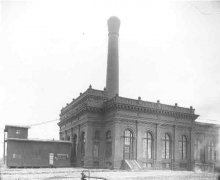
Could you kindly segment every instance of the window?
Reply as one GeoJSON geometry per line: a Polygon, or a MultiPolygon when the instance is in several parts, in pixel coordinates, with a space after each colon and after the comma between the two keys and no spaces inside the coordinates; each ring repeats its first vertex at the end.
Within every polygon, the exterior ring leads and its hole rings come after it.
{"type": "Polygon", "coordinates": [[[200,156],[201,146],[201,142],[197,139],[196,138],[194,145],[194,159],[196,160],[200,160],[200,156]]]}
{"type": "Polygon", "coordinates": [[[16,130],[16,134],[20,134],[20,130],[16,130]]]}
{"type": "Polygon", "coordinates": [[[162,158],[165,159],[170,159],[171,158],[170,155],[170,151],[171,143],[170,136],[166,133],[162,138],[162,158]]]}
{"type": "Polygon", "coordinates": [[[84,156],[85,154],[85,141],[86,143],[85,138],[85,132],[82,132],[81,135],[81,155],[84,156]]]}
{"type": "Polygon", "coordinates": [[[180,159],[185,160],[187,157],[187,141],[186,136],[181,136],[181,138],[179,142],[179,153],[180,157],[179,155],[180,159]]]}
{"type": "Polygon", "coordinates": [[[212,142],[208,142],[208,160],[212,161],[215,160],[215,150],[214,143],[212,142]]]}
{"type": "Polygon", "coordinates": [[[65,160],[69,158],[68,154],[57,154],[56,159],[61,160],[65,160]]]}
{"type": "Polygon", "coordinates": [[[143,157],[148,159],[152,159],[153,143],[152,134],[150,132],[146,132],[145,135],[143,142],[143,157]]]}
{"type": "Polygon", "coordinates": [[[125,143],[124,141],[125,145],[132,145],[133,141],[133,135],[131,131],[129,130],[125,130],[125,143]]]}
{"type": "Polygon", "coordinates": [[[106,132],[106,147],[105,156],[108,158],[112,156],[112,144],[111,131],[110,130],[106,132]]]}

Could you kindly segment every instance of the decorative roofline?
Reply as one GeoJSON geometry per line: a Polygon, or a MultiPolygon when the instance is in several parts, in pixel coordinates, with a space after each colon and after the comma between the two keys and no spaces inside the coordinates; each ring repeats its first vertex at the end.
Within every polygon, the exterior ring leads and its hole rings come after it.
{"type": "Polygon", "coordinates": [[[195,114],[195,109],[192,108],[192,106],[189,108],[179,107],[176,102],[174,106],[163,104],[161,104],[159,100],[157,102],[153,102],[143,101],[139,96],[138,100],[121,97],[117,95],[113,98],[109,99],[107,91],[105,89],[104,91],[92,89],[91,85],[90,87],[75,100],[74,100],[64,108],[61,110],[60,119],[61,117],[60,122],[57,124],[60,125],[72,118],[77,116],[82,113],[86,111],[104,112],[113,109],[124,109],[132,111],[155,114],[162,114],[167,116],[171,116],[179,118],[187,119],[187,118],[195,120],[199,116],[195,114]],[[89,101],[90,98],[99,98],[103,99],[103,105],[101,104],[94,104],[89,101]]]}
{"type": "Polygon", "coordinates": [[[177,117],[182,118],[189,118],[195,120],[199,115],[194,114],[195,109],[191,108],[185,108],[177,106],[178,105],[173,106],[162,104],[158,102],[156,103],[146,101],[142,101],[140,98],[137,100],[125,98],[117,96],[116,96],[110,100],[106,101],[104,104],[104,111],[108,111],[110,109],[124,109],[132,111],[137,111],[147,113],[158,114],[162,114],[164,115],[177,117]]]}
{"type": "Polygon", "coordinates": [[[61,114],[65,113],[72,109],[82,102],[84,98],[86,98],[88,96],[95,96],[102,97],[106,99],[108,98],[108,96],[107,91],[103,90],[105,91],[100,90],[92,89],[91,85],[84,93],[80,93],[80,97],[79,95],[75,100],[74,98],[70,104],[66,104],[66,106],[65,107],[61,109],[61,114]]]}
{"type": "Polygon", "coordinates": [[[195,111],[196,110],[191,107],[189,108],[180,107],[175,104],[175,106],[168,105],[164,104],[162,104],[158,101],[157,103],[146,101],[144,101],[139,98],[139,100],[132,99],[128,98],[121,97],[119,96],[115,96],[115,97],[107,101],[106,104],[117,103],[117,104],[126,105],[133,105],[133,106],[149,108],[161,110],[177,112],[190,114],[194,114],[195,111]]]}

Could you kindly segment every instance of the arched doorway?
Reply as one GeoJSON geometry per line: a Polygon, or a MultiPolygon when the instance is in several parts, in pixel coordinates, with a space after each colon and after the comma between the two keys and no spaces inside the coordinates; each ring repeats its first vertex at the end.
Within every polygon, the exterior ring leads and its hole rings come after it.
{"type": "Polygon", "coordinates": [[[126,131],[125,129],[124,136],[124,145],[123,156],[124,160],[132,160],[133,158],[133,149],[134,139],[133,132],[131,130],[127,129],[126,131]]]}

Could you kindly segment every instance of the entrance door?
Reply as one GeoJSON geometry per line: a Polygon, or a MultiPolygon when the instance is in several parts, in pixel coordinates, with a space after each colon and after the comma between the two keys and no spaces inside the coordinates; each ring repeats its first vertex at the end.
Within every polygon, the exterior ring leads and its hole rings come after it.
{"type": "Polygon", "coordinates": [[[124,153],[124,160],[132,160],[133,158],[133,133],[129,130],[125,130],[124,137],[124,150],[123,155],[124,153]]]}

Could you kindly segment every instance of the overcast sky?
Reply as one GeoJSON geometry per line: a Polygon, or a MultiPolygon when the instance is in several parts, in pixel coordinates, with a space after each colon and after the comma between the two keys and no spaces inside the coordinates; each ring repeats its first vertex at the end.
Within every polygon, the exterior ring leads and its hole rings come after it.
{"type": "MultiPolygon", "coordinates": [[[[155,102],[159,100],[163,103],[173,105],[177,102],[179,106],[188,107],[193,106],[202,121],[220,120],[220,12],[220,3],[215,1],[148,1],[128,0],[124,1],[112,0],[75,1],[71,0],[58,1],[54,0],[34,1],[5,1],[0,4],[1,17],[0,36],[0,112],[1,118],[0,123],[1,143],[3,139],[3,131],[5,124],[28,125],[58,119],[61,108],[67,103],[71,102],[72,98],[78,97],[80,92],[84,92],[91,84],[93,88],[102,90],[105,86],[107,57],[107,19],[114,14],[121,20],[119,43],[120,83],[120,96],[137,99],[139,95],[143,100],[155,102]]],[[[29,138],[58,139],[59,131],[56,121],[44,125],[34,126],[29,130],[29,138]]]]}

